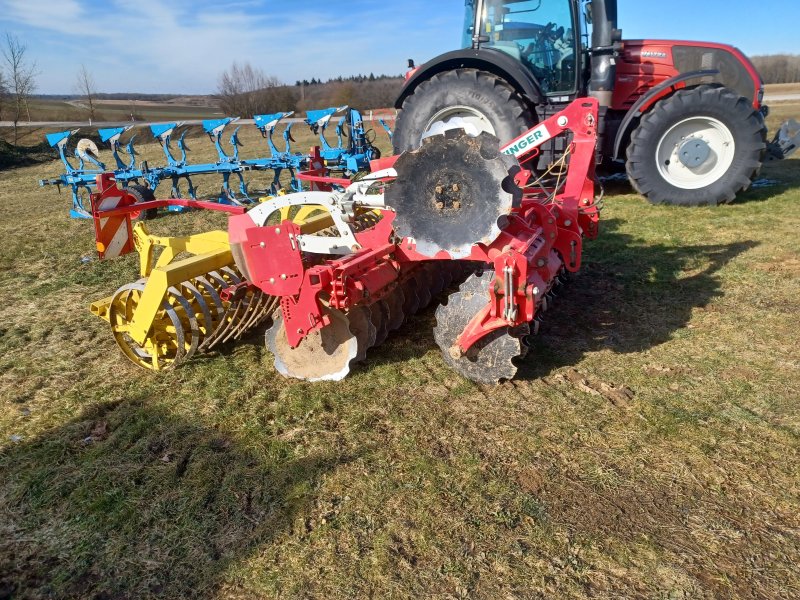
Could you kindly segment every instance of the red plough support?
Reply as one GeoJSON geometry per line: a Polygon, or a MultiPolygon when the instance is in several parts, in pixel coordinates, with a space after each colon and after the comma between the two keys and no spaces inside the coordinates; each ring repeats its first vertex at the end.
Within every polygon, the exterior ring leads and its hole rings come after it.
{"type": "Polygon", "coordinates": [[[90,196],[92,218],[94,223],[96,246],[100,260],[108,259],[123,255],[135,250],[133,239],[132,220],[134,215],[152,209],[174,206],[223,212],[233,215],[245,214],[245,207],[177,198],[140,202],[123,188],[119,187],[112,173],[103,173],[96,177],[96,192],[90,196]]]}
{"type": "MultiPolygon", "coordinates": [[[[524,162],[537,154],[540,146],[559,135],[570,135],[569,146],[553,185],[541,185],[531,170],[520,169],[513,178],[523,193],[521,202],[501,219],[500,234],[491,242],[474,244],[468,257],[457,259],[495,274],[486,289],[486,305],[471,317],[452,347],[441,349],[457,360],[501,328],[509,331],[534,321],[547,304],[547,297],[560,273],[579,271],[584,239],[598,236],[599,210],[595,201],[595,154],[598,103],[593,99],[579,100],[500,149],[524,162]]],[[[376,208],[382,217],[377,223],[354,234],[358,244],[345,256],[314,260],[302,259],[304,240],[299,227],[287,221],[274,226],[256,226],[249,214],[230,217],[230,239],[241,246],[246,269],[252,276],[251,282],[268,294],[281,296],[282,326],[289,349],[299,349],[315,331],[324,331],[331,323],[331,309],[345,313],[360,307],[368,308],[388,298],[427,265],[446,265],[456,260],[444,250],[431,257],[418,252],[414,238],[397,239],[393,229],[394,210],[402,210],[402,206],[376,208]]],[[[384,160],[380,166],[392,165],[384,160]]]]}

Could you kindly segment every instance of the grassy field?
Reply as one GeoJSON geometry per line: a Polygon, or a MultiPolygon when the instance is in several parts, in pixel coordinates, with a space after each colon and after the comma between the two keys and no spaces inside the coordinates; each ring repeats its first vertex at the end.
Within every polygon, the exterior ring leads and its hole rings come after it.
{"type": "MultiPolygon", "coordinates": [[[[208,96],[180,97],[169,101],[156,101],[96,100],[96,121],[129,121],[132,113],[138,122],[165,121],[186,119],[190,120],[210,118],[218,118],[223,116],[212,97],[208,96]]],[[[34,98],[30,104],[32,121],[75,121],[88,120],[88,112],[85,101],[79,100],[66,101],[53,98],[34,98]]],[[[800,93],[800,83],[778,84],[766,86],[767,96],[800,93]]],[[[36,135],[43,135],[44,131],[27,131],[34,136],[23,138],[22,143],[34,143],[36,135]]]]}
{"type": "Polygon", "coordinates": [[[800,83],[788,83],[786,84],[771,84],[765,86],[766,92],[767,95],[786,94],[793,94],[800,93],[800,83]]]}
{"type": "MultiPolygon", "coordinates": [[[[800,593],[800,430],[798,353],[800,160],[764,168],[763,176],[778,183],[747,192],[735,205],[691,210],[652,206],[622,185],[608,191],[602,236],[587,246],[584,271],[561,294],[517,380],[494,388],[472,384],[448,370],[432,340],[433,309],[413,318],[341,383],[311,384],[281,379],[259,333],[218,353],[201,357],[176,372],[154,375],[133,369],[119,353],[105,323],[88,313],[88,304],[136,278],[135,256],[103,264],[93,260],[91,223],[68,220],[68,194],[38,188],[35,180],[59,173],[58,162],[4,171],[0,182],[0,598],[487,598],[796,598],[800,593]]],[[[223,216],[197,213],[159,217],[150,228],[161,234],[225,227],[223,216]]],[[[254,157],[260,138],[248,131],[243,154],[254,157]]],[[[207,140],[192,144],[197,159],[213,157],[207,140]]],[[[158,148],[142,145],[145,159],[157,160],[158,148]]],[[[218,184],[207,178],[200,191],[213,192],[218,184]]]]}

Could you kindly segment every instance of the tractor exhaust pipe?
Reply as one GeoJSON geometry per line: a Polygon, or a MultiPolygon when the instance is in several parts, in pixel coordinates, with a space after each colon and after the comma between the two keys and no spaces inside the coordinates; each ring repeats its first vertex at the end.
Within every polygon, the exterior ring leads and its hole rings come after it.
{"type": "Polygon", "coordinates": [[[591,73],[589,88],[589,94],[599,100],[601,107],[607,107],[611,105],[616,73],[616,61],[615,57],[616,45],[622,38],[621,32],[618,28],[617,7],[616,0],[593,0],[589,6],[592,26],[591,73]]]}

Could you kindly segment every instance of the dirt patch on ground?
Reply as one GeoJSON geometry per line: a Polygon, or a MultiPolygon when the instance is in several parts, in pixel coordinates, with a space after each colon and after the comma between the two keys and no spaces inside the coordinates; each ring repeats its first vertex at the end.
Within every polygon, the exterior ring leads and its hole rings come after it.
{"type": "Polygon", "coordinates": [[[570,383],[580,390],[594,396],[602,396],[618,407],[626,407],[633,399],[635,394],[631,389],[623,385],[610,384],[594,378],[584,376],[577,369],[570,369],[563,373],[556,374],[552,379],[559,384],[568,384],[570,383]]]}
{"type": "Polygon", "coordinates": [[[564,457],[552,456],[534,474],[522,473],[517,476],[520,487],[539,498],[551,523],[567,530],[570,541],[592,566],[591,589],[615,596],[628,594],[633,589],[647,596],[648,588],[638,580],[645,573],[651,587],[654,579],[669,589],[670,597],[701,598],[795,598],[790,568],[778,558],[798,555],[798,519],[775,505],[753,509],[754,494],[739,486],[731,473],[719,483],[727,500],[720,501],[719,490],[713,490],[699,482],[674,478],[672,482],[649,481],[619,472],[620,484],[612,487],[598,486],[564,457]],[[628,568],[620,569],[595,558],[599,556],[616,556],[628,568]]]}

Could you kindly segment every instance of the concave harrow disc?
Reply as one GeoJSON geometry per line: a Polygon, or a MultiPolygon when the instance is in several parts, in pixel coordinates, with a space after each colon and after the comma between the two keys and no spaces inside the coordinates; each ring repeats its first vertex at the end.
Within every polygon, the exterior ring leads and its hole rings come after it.
{"type": "Polygon", "coordinates": [[[453,258],[464,258],[470,254],[472,245],[479,242],[489,243],[501,233],[497,220],[521,203],[522,191],[514,184],[512,175],[518,164],[516,159],[500,152],[498,139],[486,133],[473,137],[460,129],[424,139],[422,147],[400,155],[395,165],[399,178],[386,190],[386,203],[397,210],[394,226],[398,236],[414,238],[418,253],[431,257],[444,250],[453,258]]]}
{"type": "Polygon", "coordinates": [[[450,295],[446,304],[439,306],[436,312],[437,325],[434,329],[434,338],[441,350],[445,361],[455,370],[470,380],[480,383],[493,384],[512,379],[518,370],[513,360],[524,357],[527,351],[520,338],[509,335],[509,328],[503,328],[489,334],[477,342],[465,356],[458,356],[454,347],[458,338],[473,317],[486,306],[488,297],[488,286],[493,282],[494,271],[488,271],[481,274],[474,274],[461,285],[458,291],[450,295]]]}
{"type": "Polygon", "coordinates": [[[399,329],[408,318],[426,307],[432,300],[431,287],[441,289],[445,283],[461,278],[461,269],[454,269],[450,261],[432,263],[420,267],[403,277],[385,297],[368,305],[359,305],[345,312],[328,308],[331,324],[309,335],[295,349],[289,346],[282,316],[276,316],[273,325],[266,333],[266,345],[273,354],[275,367],[283,376],[310,381],[332,380],[337,381],[346,377],[354,364],[366,359],[368,349],[382,344],[391,332],[399,329]]]}
{"type": "Polygon", "coordinates": [[[159,307],[143,343],[133,340],[131,325],[145,289],[147,279],[123,286],[113,296],[107,312],[115,340],[127,358],[140,367],[158,371],[176,367],[188,360],[198,351],[208,351],[217,345],[240,337],[269,318],[278,306],[278,299],[251,287],[237,289],[229,300],[223,300],[223,291],[242,282],[240,274],[233,267],[224,267],[169,288],[159,307]]]}
{"type": "Polygon", "coordinates": [[[348,317],[338,310],[328,309],[330,324],[307,335],[296,349],[288,344],[283,318],[278,316],[266,335],[266,342],[275,358],[275,367],[282,375],[313,382],[326,380],[335,381],[343,379],[350,372],[350,364],[358,355],[358,338],[351,328],[348,317]]]}

